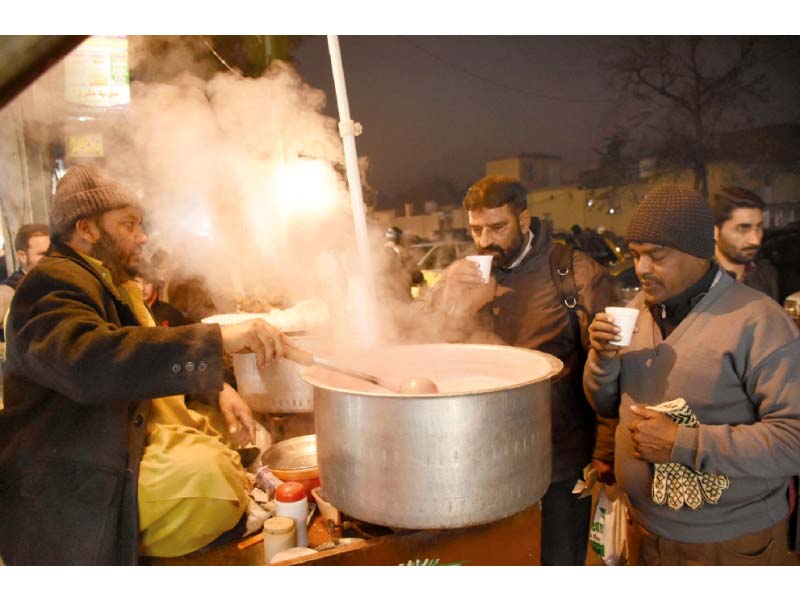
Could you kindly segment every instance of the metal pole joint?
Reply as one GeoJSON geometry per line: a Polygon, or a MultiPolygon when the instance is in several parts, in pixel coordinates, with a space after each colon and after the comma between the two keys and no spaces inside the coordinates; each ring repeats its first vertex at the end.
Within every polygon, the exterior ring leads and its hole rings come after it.
{"type": "Polygon", "coordinates": [[[338,125],[340,135],[343,139],[349,136],[359,136],[363,131],[362,125],[359,123],[351,120],[349,121],[340,121],[338,125]]]}

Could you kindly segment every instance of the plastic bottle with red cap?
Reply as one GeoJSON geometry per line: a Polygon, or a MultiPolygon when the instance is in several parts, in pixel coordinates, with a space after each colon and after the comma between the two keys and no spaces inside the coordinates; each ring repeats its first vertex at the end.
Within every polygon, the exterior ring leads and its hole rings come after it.
{"type": "Polygon", "coordinates": [[[297,482],[286,482],[278,486],[275,493],[276,507],[276,516],[284,516],[292,518],[295,522],[296,528],[296,540],[297,546],[307,547],[308,543],[306,519],[308,515],[308,502],[305,487],[301,484],[297,482]]]}

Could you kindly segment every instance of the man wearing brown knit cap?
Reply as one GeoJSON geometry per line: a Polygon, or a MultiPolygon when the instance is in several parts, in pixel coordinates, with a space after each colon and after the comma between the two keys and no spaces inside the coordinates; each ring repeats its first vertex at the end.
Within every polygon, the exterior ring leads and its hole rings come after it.
{"type": "Polygon", "coordinates": [[[766,296],[736,281],[711,260],[714,253],[714,224],[709,204],[694,189],[664,184],[647,193],[633,216],[626,233],[643,290],[628,306],[640,310],[630,346],[613,345],[620,331],[609,314],[599,312],[589,329],[591,348],[584,372],[584,385],[589,399],[601,416],[621,418],[615,435],[615,472],[617,480],[629,497],[633,526],[629,528],[631,563],[648,565],[733,564],[783,564],[787,559],[787,518],[790,511],[789,488],[791,478],[800,468],[800,334],[780,306],[766,296]]]}
{"type": "Polygon", "coordinates": [[[251,413],[223,378],[223,353],[256,353],[259,366],[282,355],[285,338],[261,319],[232,326],[198,324],[173,328],[154,327],[135,277],[147,237],[142,229],[142,212],[135,198],[127,189],[95,168],[81,165],[71,168],[58,185],[50,218],[52,245],[48,254],[19,284],[7,320],[7,360],[4,376],[5,409],[0,412],[0,552],[6,564],[137,564],[140,550],[149,555],[171,556],[198,549],[237,524],[247,504],[244,475],[237,453],[226,445],[201,416],[186,409],[182,394],[216,394],[229,426],[244,430],[240,442],[254,434],[251,413]]]}

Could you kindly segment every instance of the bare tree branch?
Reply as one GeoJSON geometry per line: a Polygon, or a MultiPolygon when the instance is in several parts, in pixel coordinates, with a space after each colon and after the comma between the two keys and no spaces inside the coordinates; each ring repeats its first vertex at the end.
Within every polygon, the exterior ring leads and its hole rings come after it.
{"type": "Polygon", "coordinates": [[[654,148],[673,164],[691,167],[695,174],[695,185],[705,193],[707,189],[707,163],[714,155],[713,140],[725,118],[741,114],[754,101],[766,101],[769,91],[763,69],[765,63],[759,56],[759,40],[755,38],[711,38],[694,36],[690,37],[640,37],[616,48],[615,54],[601,64],[620,93],[643,104],[637,119],[643,123],[657,119],[670,125],[658,133],[660,140],[654,148]],[[736,52],[726,60],[723,51],[731,43],[735,44],[736,52]],[[660,106],[661,112],[653,111],[660,106]]]}

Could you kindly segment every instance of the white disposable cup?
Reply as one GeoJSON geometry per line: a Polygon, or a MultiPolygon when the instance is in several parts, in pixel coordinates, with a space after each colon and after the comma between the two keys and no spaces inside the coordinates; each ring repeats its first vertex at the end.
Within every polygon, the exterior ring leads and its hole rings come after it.
{"type": "Polygon", "coordinates": [[[619,334],[622,340],[618,341],[611,341],[610,344],[618,346],[629,346],[639,313],[638,309],[623,307],[606,307],[605,312],[613,317],[615,323],[621,330],[619,334]]]}
{"type": "Polygon", "coordinates": [[[465,258],[479,265],[483,283],[489,283],[493,255],[471,255],[465,258]]]}

